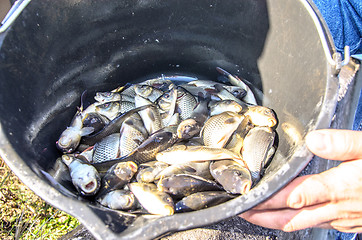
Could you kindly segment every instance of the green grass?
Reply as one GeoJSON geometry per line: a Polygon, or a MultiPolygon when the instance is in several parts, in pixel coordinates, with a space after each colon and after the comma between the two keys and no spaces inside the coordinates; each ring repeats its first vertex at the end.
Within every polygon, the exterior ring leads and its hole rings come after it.
{"type": "Polygon", "coordinates": [[[36,195],[17,178],[7,166],[1,158],[0,159],[0,235],[0,239],[57,239],[73,229],[79,225],[79,222],[73,217],[49,205],[36,195]]]}

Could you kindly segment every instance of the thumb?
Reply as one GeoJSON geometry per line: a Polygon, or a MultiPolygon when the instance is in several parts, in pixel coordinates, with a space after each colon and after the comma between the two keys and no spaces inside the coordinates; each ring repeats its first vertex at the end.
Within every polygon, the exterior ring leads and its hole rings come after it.
{"type": "Polygon", "coordinates": [[[347,130],[327,129],[320,130],[316,130],[308,133],[306,137],[306,142],[307,146],[311,152],[318,156],[326,159],[335,160],[350,160],[362,158],[362,132],[358,131],[347,130]]]}

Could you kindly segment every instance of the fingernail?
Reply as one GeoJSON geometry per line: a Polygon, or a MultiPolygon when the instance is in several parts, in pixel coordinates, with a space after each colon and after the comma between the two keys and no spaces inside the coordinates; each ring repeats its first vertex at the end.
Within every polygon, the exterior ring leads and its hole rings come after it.
{"type": "Polygon", "coordinates": [[[323,152],[327,151],[328,147],[328,145],[327,143],[329,138],[327,137],[325,133],[322,132],[317,130],[318,131],[313,131],[307,134],[306,137],[306,143],[308,148],[313,152],[319,152],[323,151],[323,152]]]}

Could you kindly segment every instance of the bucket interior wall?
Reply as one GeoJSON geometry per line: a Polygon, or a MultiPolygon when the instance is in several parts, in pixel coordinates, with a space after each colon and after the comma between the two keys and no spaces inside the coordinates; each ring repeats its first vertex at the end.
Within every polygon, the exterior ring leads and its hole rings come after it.
{"type": "MultiPolygon", "coordinates": [[[[303,1],[230,1],[226,3],[218,1],[54,1],[32,1],[4,38],[0,53],[0,124],[5,137],[21,160],[39,179],[46,186],[53,187],[67,199],[78,201],[74,187],[65,183],[62,187],[49,183],[43,173],[53,173],[55,162],[60,155],[55,143],[62,131],[67,127],[80,103],[80,95],[87,89],[87,100],[91,102],[95,92],[113,89],[126,83],[139,81],[164,74],[178,74],[214,80],[219,76],[215,68],[220,67],[249,81],[256,88],[259,104],[268,106],[276,112],[279,122],[277,127],[278,147],[273,161],[259,185],[266,184],[286,164],[303,144],[303,138],[310,129],[329,125],[330,113],[325,111],[336,103],[328,94],[336,88],[315,23],[304,6],[303,1]]],[[[84,201],[83,206],[90,209],[115,233],[123,232],[134,219],[121,216],[117,213],[100,210],[84,201]],[[106,214],[110,214],[112,220],[106,224],[106,214]]],[[[289,178],[280,184],[290,181],[308,163],[306,159],[298,168],[287,171],[289,178]]],[[[51,203],[76,216],[81,216],[60,202],[51,203]]],[[[210,217],[208,224],[220,219],[210,217]]],[[[269,191],[275,191],[282,186],[276,186],[269,191]]],[[[87,227],[97,229],[90,222],[87,227]]],[[[80,219],[84,224],[89,220],[80,219]]],[[[162,229],[156,234],[163,234],[162,229]]]]}

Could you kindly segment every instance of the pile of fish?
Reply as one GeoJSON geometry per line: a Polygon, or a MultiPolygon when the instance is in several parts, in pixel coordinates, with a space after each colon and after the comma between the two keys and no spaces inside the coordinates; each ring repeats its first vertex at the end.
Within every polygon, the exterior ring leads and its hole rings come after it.
{"type": "Polygon", "coordinates": [[[171,215],[177,212],[193,211],[216,205],[248,192],[260,180],[262,168],[271,160],[275,150],[274,144],[275,132],[273,128],[277,123],[274,112],[267,107],[258,106],[253,92],[242,80],[220,68],[216,69],[228,80],[229,84],[206,80],[199,80],[177,83],[178,76],[161,77],[144,81],[136,84],[127,84],[109,92],[96,92],[94,103],[85,108],[82,102],[69,127],[64,130],[56,144],[63,154],[61,159],[68,167],[72,182],[80,195],[91,198],[100,204],[111,209],[136,212],[138,211],[161,215],[171,215]]]}

